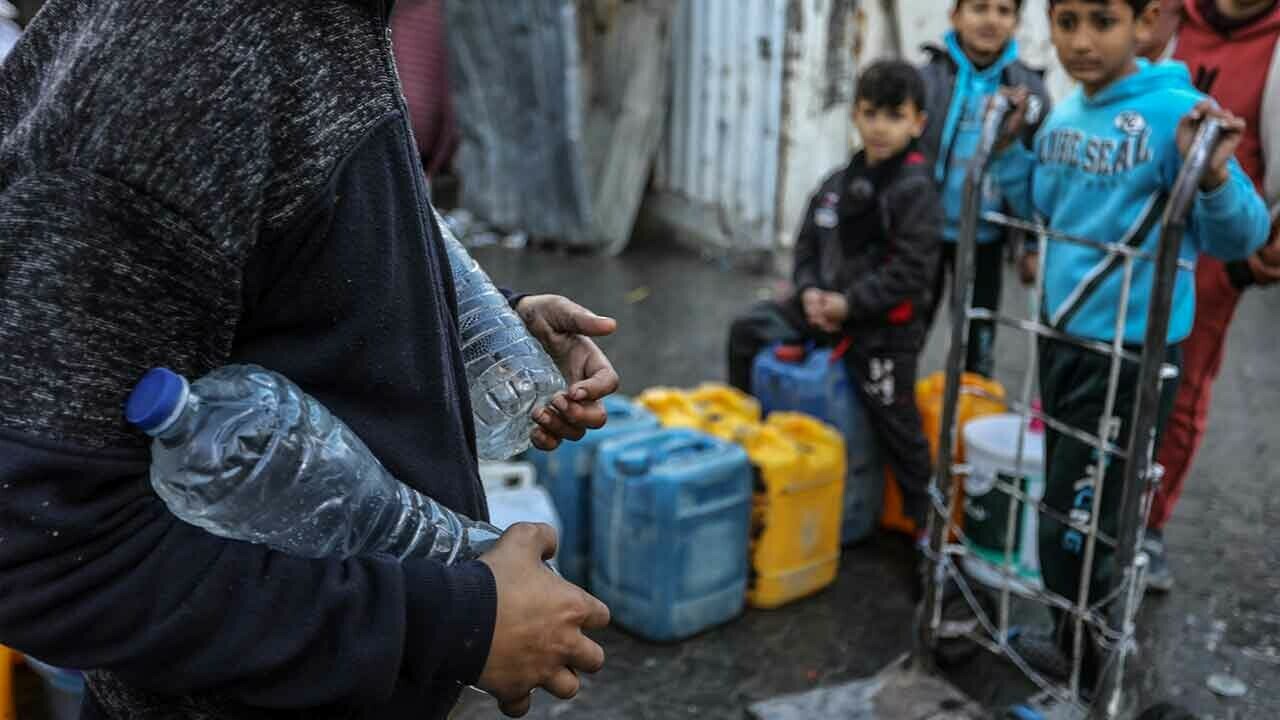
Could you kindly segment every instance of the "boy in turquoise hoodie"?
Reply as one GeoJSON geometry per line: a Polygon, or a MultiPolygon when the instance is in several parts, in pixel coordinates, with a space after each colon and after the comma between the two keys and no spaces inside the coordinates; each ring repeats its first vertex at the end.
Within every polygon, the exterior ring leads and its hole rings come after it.
{"type": "MultiPolygon", "coordinates": [[[[1047,109],[1048,97],[1041,74],[1018,60],[1019,47],[1013,36],[1018,24],[1022,0],[954,0],[951,15],[952,30],[944,38],[944,47],[924,46],[930,60],[920,69],[926,86],[926,109],[930,120],[920,144],[931,160],[934,179],[938,184],[944,204],[944,240],[929,316],[931,321],[943,294],[945,278],[953,274],[959,232],[964,180],[968,163],[978,145],[983,111],[990,96],[998,92],[1002,85],[1027,87],[1047,109]]],[[[1002,289],[1003,256],[1006,243],[1021,239],[1021,233],[1011,232],[987,222],[980,222],[977,236],[976,273],[974,281],[974,305],[994,311],[999,308],[1002,289]]],[[[993,349],[996,326],[991,321],[972,321],[965,369],[990,377],[994,371],[993,349]]],[[[989,180],[984,188],[983,210],[1008,210],[993,180],[989,180]]]]}
{"type": "MultiPolygon", "coordinates": [[[[1201,191],[1192,208],[1180,256],[1193,263],[1202,252],[1228,261],[1246,257],[1266,242],[1270,222],[1264,203],[1232,156],[1240,140],[1244,123],[1193,88],[1186,66],[1175,62],[1151,64],[1135,55],[1155,29],[1159,5],[1153,0],[1050,0],[1052,42],[1065,69],[1081,86],[1048,116],[1030,144],[1008,139],[991,170],[1007,200],[1021,216],[1040,218],[1051,229],[1101,242],[1121,243],[1155,253],[1164,206],[1199,121],[1211,115],[1223,122],[1224,135],[1201,182],[1201,191]]],[[[1044,516],[1040,525],[1040,558],[1046,588],[1076,602],[1086,539],[1076,527],[1088,526],[1095,485],[1095,450],[1075,438],[1050,430],[1046,438],[1046,504],[1073,525],[1044,516]]],[[[1045,259],[1044,315],[1054,327],[1074,336],[1110,343],[1115,339],[1124,263],[1094,248],[1050,241],[1045,259]]],[[[1070,344],[1046,340],[1041,346],[1040,381],[1045,413],[1086,433],[1097,434],[1102,417],[1111,362],[1106,357],[1070,344]]],[[[1122,342],[1134,352],[1141,351],[1153,287],[1154,262],[1136,261],[1133,268],[1122,342]]],[[[1181,343],[1191,331],[1195,303],[1193,274],[1179,271],[1173,295],[1168,337],[1170,361],[1177,362],[1181,343]]],[[[1123,363],[1107,440],[1122,448],[1128,445],[1130,415],[1137,392],[1137,363],[1123,363]]],[[[1108,536],[1116,537],[1124,462],[1108,463],[1099,508],[1099,529],[1108,536]]],[[[1109,597],[1119,576],[1111,546],[1097,543],[1090,603],[1109,597]]],[[[1009,93],[1014,105],[1008,128],[1013,139],[1024,129],[1029,93],[1023,88],[1009,93]]],[[[1055,641],[1063,653],[1072,650],[1070,617],[1058,614],[1055,641]]],[[[1085,643],[1084,689],[1095,681],[1099,656],[1093,643],[1085,643]]],[[[1172,401],[1171,383],[1166,384],[1164,396],[1172,401]]]]}

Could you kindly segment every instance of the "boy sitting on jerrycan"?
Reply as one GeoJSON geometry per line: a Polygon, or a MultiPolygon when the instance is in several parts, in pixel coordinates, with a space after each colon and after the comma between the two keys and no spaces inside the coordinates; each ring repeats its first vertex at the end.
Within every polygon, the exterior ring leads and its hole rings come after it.
{"type": "Polygon", "coordinates": [[[796,243],[793,296],[783,301],[758,303],[732,324],[728,346],[730,384],[749,393],[752,361],[760,350],[773,343],[810,341],[835,347],[845,363],[886,459],[905,490],[907,510],[923,528],[931,469],[930,454],[914,395],[918,357],[927,334],[927,312],[940,250],[942,208],[929,165],[917,142],[926,125],[924,84],[916,69],[902,61],[880,61],[867,68],[859,79],[853,118],[865,147],[845,167],[828,177],[810,203],[796,243]]]}

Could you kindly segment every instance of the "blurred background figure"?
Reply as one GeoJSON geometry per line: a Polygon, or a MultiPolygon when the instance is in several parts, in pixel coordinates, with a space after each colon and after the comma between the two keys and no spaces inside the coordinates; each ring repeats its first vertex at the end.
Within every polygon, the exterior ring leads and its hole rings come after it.
{"type": "Polygon", "coordinates": [[[394,53],[409,110],[411,123],[426,173],[433,186],[440,175],[449,171],[453,154],[458,144],[458,134],[452,102],[445,14],[443,3],[426,0],[403,0],[396,4],[391,24],[394,40],[394,53]]]}
{"type": "MultiPolygon", "coordinates": [[[[1246,132],[1235,156],[1267,204],[1274,220],[1280,211],[1280,104],[1280,2],[1274,0],[1162,0],[1161,24],[1144,53],[1152,60],[1172,59],[1186,64],[1197,88],[1246,121],[1246,132]],[[1249,68],[1244,72],[1231,72],[1229,68],[1249,68]]],[[[1175,581],[1167,556],[1163,530],[1171,519],[1208,426],[1214,383],[1223,365],[1229,329],[1243,294],[1250,288],[1272,285],[1280,280],[1280,234],[1273,220],[1270,243],[1248,258],[1226,263],[1203,257],[1196,267],[1196,311],[1193,330],[1185,345],[1185,358],[1174,410],[1157,458],[1167,471],[1153,502],[1144,546],[1150,558],[1147,583],[1152,590],[1168,593],[1175,581]]]]}
{"type": "Polygon", "coordinates": [[[16,21],[19,15],[18,9],[11,3],[6,0],[0,0],[0,62],[2,62],[12,48],[17,42],[22,32],[21,28],[16,21]]]}

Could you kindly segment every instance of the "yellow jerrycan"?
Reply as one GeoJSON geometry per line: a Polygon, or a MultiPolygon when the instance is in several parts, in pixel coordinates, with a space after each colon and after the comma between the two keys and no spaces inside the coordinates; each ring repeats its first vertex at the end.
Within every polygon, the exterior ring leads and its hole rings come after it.
{"type": "MultiPolygon", "coordinates": [[[[1006,391],[999,382],[974,373],[962,374],[961,390],[957,405],[958,437],[963,438],[963,426],[975,418],[1006,412],[1006,391]]],[[[938,372],[917,381],[916,390],[917,405],[921,414],[923,431],[929,443],[932,459],[936,463],[940,439],[946,374],[938,372]]],[[[886,469],[885,493],[881,524],[886,529],[912,534],[916,532],[915,523],[903,513],[903,498],[901,488],[890,470],[886,469]]],[[[963,525],[963,503],[955,503],[952,508],[953,522],[957,528],[963,525]]],[[[963,441],[958,444],[954,462],[961,462],[964,458],[963,441]]]]}
{"type": "Polygon", "coordinates": [[[802,413],[773,412],[760,431],[740,441],[761,470],[755,504],[757,518],[751,547],[753,576],[748,592],[748,602],[756,608],[774,608],[815,593],[832,583],[838,573],[846,459],[844,442],[836,430],[802,413]]]}
{"type": "Polygon", "coordinates": [[[747,423],[759,423],[762,419],[761,405],[755,398],[733,387],[719,383],[704,383],[688,393],[689,398],[708,424],[727,418],[734,418],[747,423]]]}
{"type": "Polygon", "coordinates": [[[635,398],[635,402],[650,411],[656,416],[663,427],[670,428],[686,428],[702,430],[705,423],[686,390],[668,387],[655,387],[646,390],[635,398]]]}

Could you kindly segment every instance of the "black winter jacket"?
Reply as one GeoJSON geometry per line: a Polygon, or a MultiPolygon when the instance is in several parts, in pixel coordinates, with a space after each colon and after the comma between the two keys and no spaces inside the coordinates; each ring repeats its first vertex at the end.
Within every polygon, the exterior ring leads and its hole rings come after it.
{"type": "Polygon", "coordinates": [[[487,657],[497,605],[492,573],[478,561],[452,567],[390,558],[304,559],[217,537],[175,519],[149,488],[147,438],[124,423],[121,404],[143,371],[161,364],[195,378],[224,363],[251,362],[280,371],[344,419],[396,477],[464,514],[485,519],[448,261],[431,215],[393,64],[383,0],[49,0],[0,70],[0,641],[52,663],[89,670],[89,716],[133,720],[264,718],[442,718],[453,705],[461,684],[475,681],[487,657]]]}
{"type": "MultiPolygon", "coordinates": [[[[920,138],[920,145],[932,162],[951,149],[941,147],[941,138],[951,104],[958,71],[955,61],[945,48],[933,45],[924,45],[923,49],[928,56],[927,62],[919,69],[925,84],[926,98],[926,109],[929,119],[924,135],[920,138]]],[[[1003,72],[1002,82],[1009,87],[1026,87],[1040,100],[1041,109],[1039,120],[1024,131],[1024,140],[1028,145],[1051,109],[1051,100],[1045,84],[1043,71],[1032,68],[1019,60],[1010,64],[1003,72]]],[[[1005,242],[1022,242],[1025,234],[1010,230],[1005,233],[1005,242]]]]}
{"type": "Polygon", "coordinates": [[[870,172],[860,171],[861,153],[845,168],[828,177],[810,201],[796,244],[793,280],[797,295],[812,287],[844,293],[850,307],[845,329],[852,341],[870,349],[916,350],[922,347],[927,331],[927,314],[940,253],[942,208],[925,156],[914,146],[870,172]]]}

